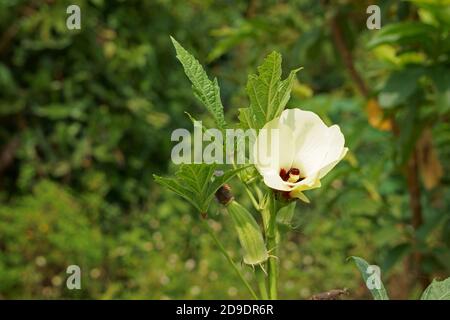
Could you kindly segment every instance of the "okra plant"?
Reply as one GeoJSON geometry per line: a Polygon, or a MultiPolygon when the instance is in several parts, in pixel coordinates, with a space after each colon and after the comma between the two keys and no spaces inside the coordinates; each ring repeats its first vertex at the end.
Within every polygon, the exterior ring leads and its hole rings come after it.
{"type": "MultiPolygon", "coordinates": [[[[206,128],[191,116],[195,126],[208,136],[215,153],[213,157],[199,157],[194,149],[194,162],[191,158],[190,145],[186,148],[178,148],[187,152],[175,162],[181,164],[174,177],[155,177],[156,181],[190,202],[199,211],[199,219],[254,299],[278,299],[278,268],[281,258],[278,253],[281,230],[277,224],[290,222],[297,201],[309,202],[305,191],[321,187],[322,178],[336,166],[346,155],[345,139],[338,125],[327,126],[315,113],[297,108],[286,109],[290,94],[298,69],[291,71],[286,79],[282,79],[281,55],[274,51],[265,58],[257,73],[249,76],[246,89],[249,99],[249,107],[239,109],[239,124],[226,123],[217,79],[210,80],[199,62],[172,37],[178,59],[192,84],[194,94],[211,114],[215,121],[216,128],[206,128]],[[215,199],[224,206],[234,226],[234,230],[242,248],[243,255],[241,261],[252,268],[258,290],[244,277],[238,263],[228,253],[207,221],[211,202],[215,199]],[[234,196],[228,182],[234,178],[241,183],[254,208],[245,208],[234,196]]],[[[376,299],[388,299],[384,288],[372,291],[376,299]]],[[[354,257],[356,263],[365,277],[364,265],[369,265],[362,259],[354,257]]],[[[186,139],[190,144],[193,139],[186,139]]]]}

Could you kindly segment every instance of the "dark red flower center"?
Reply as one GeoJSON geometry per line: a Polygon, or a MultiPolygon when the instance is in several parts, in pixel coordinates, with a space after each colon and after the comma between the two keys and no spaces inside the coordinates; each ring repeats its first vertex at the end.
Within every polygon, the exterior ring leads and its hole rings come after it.
{"type": "Polygon", "coordinates": [[[295,183],[301,180],[303,178],[300,178],[300,170],[297,168],[292,168],[288,170],[282,168],[279,173],[279,174],[283,181],[292,182],[290,183],[295,183]]]}

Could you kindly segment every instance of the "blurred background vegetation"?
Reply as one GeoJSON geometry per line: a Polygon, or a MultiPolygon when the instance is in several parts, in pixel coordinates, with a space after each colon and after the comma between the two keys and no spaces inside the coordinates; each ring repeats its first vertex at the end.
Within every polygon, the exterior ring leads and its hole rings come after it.
{"type": "MultiPolygon", "coordinates": [[[[199,216],[186,202],[155,184],[151,174],[168,175],[175,169],[170,160],[170,134],[174,128],[193,128],[185,111],[207,122],[211,121],[193,96],[190,85],[177,61],[168,35],[173,35],[206,66],[209,75],[218,77],[229,123],[237,118],[237,109],[248,105],[244,90],[247,76],[272,49],[283,53],[285,71],[301,66],[289,105],[313,110],[329,123],[338,123],[345,134],[351,153],[325,180],[321,189],[308,192],[312,204],[297,204],[292,232],[281,243],[281,298],[305,299],[314,294],[338,288],[349,288],[349,299],[370,297],[354,265],[345,258],[356,254],[381,267],[383,279],[392,298],[416,298],[431,279],[450,275],[450,120],[450,2],[446,0],[377,1],[251,0],[51,1],[1,0],[0,11],[0,298],[151,298],[155,299],[196,298],[249,298],[246,291],[199,223],[199,216]],[[82,269],[82,290],[66,290],[66,268],[75,263],[82,269]],[[66,7],[77,3],[81,9],[81,30],[66,29],[66,7]],[[367,6],[377,3],[381,9],[381,30],[367,30],[367,6]]],[[[227,215],[217,205],[210,211],[214,230],[238,260],[238,243],[227,215]]],[[[236,188],[235,195],[244,203],[245,196],[236,188]]]]}

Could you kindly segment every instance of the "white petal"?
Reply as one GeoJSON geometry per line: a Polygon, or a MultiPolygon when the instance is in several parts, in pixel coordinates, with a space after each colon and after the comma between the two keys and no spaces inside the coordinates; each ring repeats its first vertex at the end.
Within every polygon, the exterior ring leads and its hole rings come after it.
{"type": "Polygon", "coordinates": [[[306,132],[310,131],[310,129],[315,128],[322,129],[326,129],[327,127],[323,121],[322,121],[318,115],[313,112],[309,111],[305,111],[298,108],[292,109],[287,109],[283,111],[280,117],[280,122],[284,124],[289,126],[293,131],[295,135],[306,132]]]}
{"type": "Polygon", "coordinates": [[[315,113],[308,111],[304,111],[300,109],[288,109],[283,112],[280,118],[281,122],[289,126],[293,132],[295,142],[294,143],[294,147],[296,152],[292,165],[300,170],[300,175],[304,177],[312,173],[318,169],[316,165],[322,163],[323,157],[325,150],[321,150],[321,147],[326,143],[328,127],[323,122],[315,113]]]}
{"type": "Polygon", "coordinates": [[[330,127],[329,126],[328,131],[329,147],[326,154],[322,165],[326,165],[335,161],[341,160],[345,154],[343,154],[344,151],[345,139],[338,125],[334,125],[330,127]]]}
{"type": "Polygon", "coordinates": [[[270,171],[270,172],[275,171],[278,175],[281,168],[290,169],[291,167],[294,156],[294,142],[292,130],[287,126],[279,122],[279,118],[276,118],[265,125],[260,131],[254,145],[254,163],[259,172],[264,175],[265,172],[270,171]]]}
{"type": "Polygon", "coordinates": [[[337,160],[339,160],[344,148],[345,140],[342,133],[337,125],[323,128],[321,125],[317,125],[315,128],[305,133],[306,139],[298,136],[296,141],[296,145],[300,145],[294,158],[293,165],[299,168],[302,176],[307,176],[312,175],[323,167],[337,160]]]}
{"type": "Polygon", "coordinates": [[[314,173],[316,174],[311,175],[296,183],[291,184],[287,183],[291,188],[292,186],[292,191],[302,191],[317,188],[321,185],[319,177],[319,172],[314,173]]]}
{"type": "Polygon", "coordinates": [[[270,188],[282,191],[288,191],[292,190],[292,187],[288,186],[288,184],[282,180],[279,174],[279,171],[268,171],[263,174],[264,179],[264,183],[270,188]]]}
{"type": "Polygon", "coordinates": [[[280,117],[267,123],[259,133],[253,150],[255,156],[254,163],[259,172],[263,175],[265,184],[273,189],[284,191],[290,191],[290,196],[299,198],[304,201],[308,201],[303,191],[320,187],[320,179],[328,173],[345,155],[348,149],[344,147],[345,139],[337,124],[329,127],[313,112],[296,109],[289,109],[284,111],[280,117]],[[303,179],[296,183],[290,183],[282,180],[279,174],[281,169],[289,170],[291,168],[298,168],[303,179]]]}
{"type": "Polygon", "coordinates": [[[336,160],[332,161],[324,166],[319,170],[319,179],[321,179],[323,177],[337,165],[345,156],[348,150],[348,148],[344,148],[341,153],[340,157],[336,160]]]}

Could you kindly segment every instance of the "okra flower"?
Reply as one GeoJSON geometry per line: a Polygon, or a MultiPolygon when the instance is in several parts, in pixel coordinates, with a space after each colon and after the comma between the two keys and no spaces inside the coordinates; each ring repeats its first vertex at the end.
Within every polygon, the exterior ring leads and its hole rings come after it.
{"type": "Polygon", "coordinates": [[[264,183],[269,187],[280,192],[287,198],[298,198],[309,203],[303,191],[320,187],[322,178],[344,157],[348,150],[344,145],[345,139],[338,125],[327,126],[315,113],[298,109],[288,109],[282,112],[281,116],[270,121],[260,130],[255,142],[253,150],[253,159],[257,169],[264,179],[264,183]]]}

